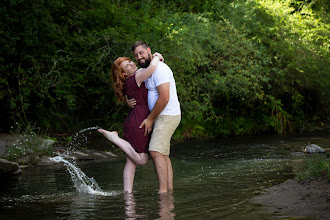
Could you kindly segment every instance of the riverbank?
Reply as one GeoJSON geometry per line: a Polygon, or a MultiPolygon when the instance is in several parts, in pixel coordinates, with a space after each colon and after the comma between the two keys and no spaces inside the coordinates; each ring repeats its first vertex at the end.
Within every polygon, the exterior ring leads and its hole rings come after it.
{"type": "Polygon", "coordinates": [[[88,142],[86,137],[77,137],[75,141],[75,146],[71,148],[67,138],[68,137],[58,137],[56,139],[46,139],[33,135],[25,135],[4,133],[0,133],[0,174],[13,174],[15,175],[21,173],[23,169],[31,166],[52,164],[53,162],[48,159],[51,157],[61,155],[68,159],[83,160],[89,160],[108,159],[115,158],[122,155],[121,150],[114,146],[105,138],[100,139],[98,134],[90,135],[88,142]],[[97,146],[100,144],[105,147],[101,148],[97,146]],[[71,150],[70,154],[66,154],[68,150],[71,150]]]}
{"type": "Polygon", "coordinates": [[[330,183],[323,179],[314,179],[307,181],[298,181],[298,179],[290,179],[280,184],[267,189],[259,195],[258,195],[251,199],[252,202],[264,206],[266,212],[277,214],[282,214],[299,219],[308,217],[313,219],[324,220],[329,219],[330,207],[330,183]]]}

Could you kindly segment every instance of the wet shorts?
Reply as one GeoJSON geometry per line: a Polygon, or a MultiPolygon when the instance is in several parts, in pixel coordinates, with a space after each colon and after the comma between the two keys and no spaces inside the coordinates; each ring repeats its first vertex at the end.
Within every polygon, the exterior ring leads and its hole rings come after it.
{"type": "Polygon", "coordinates": [[[170,144],[171,138],[174,132],[178,126],[181,120],[181,115],[159,115],[155,120],[152,134],[151,139],[149,145],[149,151],[156,151],[164,155],[168,156],[170,153],[170,144]]]}

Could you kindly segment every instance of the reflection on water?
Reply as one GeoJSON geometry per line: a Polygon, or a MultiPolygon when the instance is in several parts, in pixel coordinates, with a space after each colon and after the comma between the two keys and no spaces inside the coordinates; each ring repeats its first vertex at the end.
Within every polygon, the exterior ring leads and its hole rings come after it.
{"type": "Polygon", "coordinates": [[[173,194],[160,194],[158,203],[159,209],[158,211],[159,219],[174,219],[175,215],[174,208],[175,208],[174,203],[174,198],[173,194]]]}
{"type": "Polygon", "coordinates": [[[279,214],[264,214],[259,207],[248,202],[251,197],[266,188],[284,181],[294,176],[294,171],[299,166],[305,155],[301,153],[304,147],[309,143],[315,143],[326,149],[330,146],[330,137],[317,137],[313,140],[309,137],[288,138],[280,137],[267,137],[265,138],[251,138],[224,140],[199,141],[177,144],[172,147],[172,162],[174,170],[174,184],[175,190],[172,195],[161,195],[157,194],[158,184],[153,165],[151,160],[144,166],[137,167],[133,194],[122,193],[122,173],[125,162],[124,158],[115,160],[79,162],[77,166],[89,177],[93,177],[104,192],[112,192],[112,195],[95,195],[77,192],[69,176],[62,164],[56,164],[52,166],[39,166],[26,169],[21,175],[0,180],[0,219],[18,219],[24,217],[29,219],[169,219],[276,219],[283,216],[279,214]]]}
{"type": "MultiPolygon", "coordinates": [[[[126,219],[137,219],[138,217],[137,213],[136,212],[136,204],[135,199],[133,194],[129,193],[125,193],[124,195],[125,201],[125,211],[126,219]]],[[[143,217],[142,215],[141,217],[143,217]]]]}
{"type": "MultiPolygon", "coordinates": [[[[155,197],[159,197],[157,203],[158,207],[156,207],[157,212],[152,219],[165,219],[169,220],[174,219],[175,215],[174,208],[175,208],[174,203],[174,198],[173,194],[159,194],[155,197]]],[[[125,205],[125,219],[150,219],[150,212],[147,216],[145,210],[140,211],[142,207],[140,209],[134,196],[134,194],[128,193],[124,193],[125,205]]]]}

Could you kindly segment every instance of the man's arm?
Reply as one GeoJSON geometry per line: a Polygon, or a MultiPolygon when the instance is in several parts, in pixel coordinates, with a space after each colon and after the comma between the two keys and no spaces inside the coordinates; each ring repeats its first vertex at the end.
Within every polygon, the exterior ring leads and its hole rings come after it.
{"type": "Polygon", "coordinates": [[[134,106],[136,105],[136,101],[133,97],[132,99],[128,99],[127,95],[125,95],[125,97],[126,105],[130,108],[134,108],[134,106]]]}
{"type": "Polygon", "coordinates": [[[154,119],[163,111],[167,104],[169,100],[170,94],[170,88],[169,90],[170,85],[169,82],[168,82],[158,85],[157,88],[157,89],[159,96],[157,100],[153,109],[149,115],[142,123],[140,126],[141,129],[144,125],[145,127],[145,135],[149,134],[151,132],[154,119]]]}

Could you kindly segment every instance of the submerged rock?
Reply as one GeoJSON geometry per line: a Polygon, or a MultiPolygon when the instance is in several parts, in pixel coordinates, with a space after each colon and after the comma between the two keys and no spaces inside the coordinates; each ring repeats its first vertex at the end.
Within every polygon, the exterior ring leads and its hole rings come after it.
{"type": "Polygon", "coordinates": [[[304,150],[305,153],[325,153],[326,151],[322,148],[315,144],[311,144],[307,146],[304,150]]]}
{"type": "Polygon", "coordinates": [[[0,174],[18,174],[22,172],[18,163],[12,162],[5,159],[0,159],[0,174]]]}
{"type": "Polygon", "coordinates": [[[47,149],[53,146],[55,142],[54,140],[50,139],[41,139],[41,141],[40,148],[43,149],[47,149]]]}

